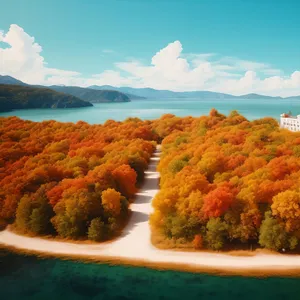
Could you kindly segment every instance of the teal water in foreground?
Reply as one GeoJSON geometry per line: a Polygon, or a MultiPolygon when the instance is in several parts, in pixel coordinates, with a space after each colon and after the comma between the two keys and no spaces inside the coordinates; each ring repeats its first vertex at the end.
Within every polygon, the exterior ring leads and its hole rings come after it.
{"type": "Polygon", "coordinates": [[[61,299],[68,300],[95,299],[146,300],[165,299],[183,300],[204,299],[253,300],[268,299],[277,300],[282,299],[286,300],[290,299],[297,300],[300,296],[300,279],[294,278],[277,278],[273,277],[267,278],[225,277],[170,271],[161,271],[138,267],[109,266],[104,264],[86,263],[53,259],[40,259],[34,256],[25,256],[11,253],[1,250],[0,255],[0,291],[1,299],[10,300],[21,299],[42,300],[53,299],[57,300],[61,299]]]}
{"type": "Polygon", "coordinates": [[[290,111],[294,114],[300,114],[300,101],[280,99],[268,100],[263,99],[255,100],[240,99],[236,100],[208,100],[183,98],[181,99],[173,99],[137,100],[125,103],[112,103],[96,104],[92,107],[67,109],[41,109],[17,110],[5,113],[0,113],[0,116],[17,116],[23,119],[36,121],[51,120],[66,122],[75,122],[82,120],[92,124],[104,123],[107,119],[113,119],[117,121],[121,121],[129,117],[137,117],[143,119],[155,119],[166,113],[170,113],[179,116],[196,116],[207,115],[212,108],[215,108],[222,113],[227,114],[233,110],[237,110],[247,118],[251,120],[268,116],[279,119],[281,113],[290,111]]]}

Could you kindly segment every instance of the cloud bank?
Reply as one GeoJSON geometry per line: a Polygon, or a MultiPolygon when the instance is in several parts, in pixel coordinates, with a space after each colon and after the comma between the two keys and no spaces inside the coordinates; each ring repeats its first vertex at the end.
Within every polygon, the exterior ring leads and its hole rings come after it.
{"type": "MultiPolygon", "coordinates": [[[[143,63],[137,59],[116,62],[113,69],[86,77],[79,72],[47,67],[47,63],[42,55],[42,47],[36,42],[35,38],[26,33],[24,29],[13,23],[7,32],[0,31],[0,74],[12,76],[30,84],[41,84],[46,85],[59,84],[85,86],[94,85],[106,85],[140,87],[149,87],[157,89],[167,89],[175,91],[184,91],[205,90],[223,92],[238,95],[250,93],[259,93],[267,95],[282,96],[300,95],[300,71],[295,70],[292,74],[285,75],[283,71],[264,63],[244,60],[232,57],[224,57],[214,53],[184,53],[182,43],[176,40],[155,53],[148,65],[143,63]]],[[[102,53],[111,53],[112,50],[103,49],[102,53]]]]}

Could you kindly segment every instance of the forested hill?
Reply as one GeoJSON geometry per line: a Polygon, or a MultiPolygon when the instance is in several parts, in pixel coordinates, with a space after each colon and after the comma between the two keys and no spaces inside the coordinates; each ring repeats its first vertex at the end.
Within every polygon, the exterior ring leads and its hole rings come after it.
{"type": "Polygon", "coordinates": [[[89,89],[100,90],[118,91],[123,93],[131,99],[129,100],[139,100],[146,99],[146,97],[140,96],[130,93],[125,92],[120,89],[122,88],[118,88],[111,86],[107,85],[101,86],[93,85],[88,87],[89,89]]]}
{"type": "Polygon", "coordinates": [[[118,102],[128,102],[132,99],[140,98],[133,95],[127,95],[121,91],[117,91],[113,89],[103,89],[99,90],[90,88],[84,88],[76,86],[62,86],[54,85],[50,86],[34,85],[30,85],[10,76],[5,75],[5,76],[0,75],[0,84],[9,85],[15,85],[26,86],[34,88],[38,88],[49,89],[62,93],[68,94],[79,98],[85,101],[97,103],[118,102]]]}
{"type": "Polygon", "coordinates": [[[92,104],[86,101],[80,99],[74,96],[61,93],[45,88],[38,88],[16,85],[10,85],[0,84],[0,112],[9,111],[15,109],[45,108],[72,108],[92,106],[92,104]]]}
{"type": "Polygon", "coordinates": [[[6,75],[0,75],[0,84],[15,85],[27,86],[29,85],[13,77],[6,75]]]}
{"type": "Polygon", "coordinates": [[[86,88],[79,87],[75,86],[49,86],[49,88],[59,92],[61,92],[75,96],[86,101],[93,102],[93,103],[114,102],[129,102],[130,100],[128,96],[121,92],[112,90],[97,90],[86,88]]]}

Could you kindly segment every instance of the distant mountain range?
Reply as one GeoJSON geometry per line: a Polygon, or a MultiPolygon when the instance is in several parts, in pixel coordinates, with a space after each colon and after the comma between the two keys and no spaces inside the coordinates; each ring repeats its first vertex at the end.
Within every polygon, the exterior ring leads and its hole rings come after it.
{"type": "MultiPolygon", "coordinates": [[[[74,86],[64,86],[55,85],[47,87],[39,86],[34,87],[42,87],[51,89],[60,92],[72,95],[86,101],[95,103],[110,102],[127,102],[131,100],[156,99],[195,98],[209,100],[219,99],[221,100],[244,99],[289,99],[300,100],[300,96],[295,96],[283,98],[284,97],[275,97],[256,94],[255,93],[238,96],[222,93],[206,91],[176,92],[168,90],[158,90],[150,88],[113,87],[115,86],[105,85],[101,86],[93,85],[86,88],[74,86]]],[[[19,80],[9,76],[0,76],[0,84],[13,84],[27,86],[28,85],[19,80]]]]}
{"type": "MultiPolygon", "coordinates": [[[[136,94],[133,94],[129,92],[123,91],[120,90],[123,88],[119,88],[107,85],[101,86],[93,85],[88,87],[89,89],[100,90],[112,90],[121,92],[127,95],[131,100],[135,100],[146,99],[146,97],[144,96],[140,96],[136,94]]],[[[130,89],[129,87],[128,89],[130,89]]]]}
{"type": "Polygon", "coordinates": [[[276,97],[262,95],[251,93],[253,94],[249,94],[238,96],[222,93],[206,91],[177,92],[166,90],[158,90],[150,88],[142,88],[120,87],[116,87],[108,85],[101,86],[97,86],[93,85],[88,88],[101,90],[105,89],[114,90],[124,93],[128,95],[132,95],[144,98],[152,99],[163,98],[196,98],[209,100],[212,99],[222,99],[226,100],[233,99],[299,99],[300,101],[300,96],[295,96],[283,98],[278,96],[276,97]]]}
{"type": "Polygon", "coordinates": [[[48,88],[56,91],[59,92],[72,95],[77,97],[83,100],[88,101],[94,103],[117,102],[130,102],[130,98],[124,93],[114,90],[97,90],[88,88],[84,88],[75,86],[58,86],[52,85],[54,86],[49,86],[48,88]]]}
{"type": "Polygon", "coordinates": [[[130,98],[123,93],[115,90],[106,90],[102,89],[100,90],[85,88],[74,86],[61,86],[57,85],[49,86],[33,85],[29,85],[21,81],[10,76],[0,76],[0,84],[6,84],[24,86],[36,88],[45,88],[77,97],[82,100],[94,103],[113,102],[129,102],[130,98]]]}
{"type": "Polygon", "coordinates": [[[93,106],[91,103],[80,99],[74,96],[62,93],[57,92],[53,90],[46,88],[39,88],[28,86],[20,85],[4,84],[0,84],[0,112],[4,112],[16,109],[48,108],[73,108],[93,106]]]}

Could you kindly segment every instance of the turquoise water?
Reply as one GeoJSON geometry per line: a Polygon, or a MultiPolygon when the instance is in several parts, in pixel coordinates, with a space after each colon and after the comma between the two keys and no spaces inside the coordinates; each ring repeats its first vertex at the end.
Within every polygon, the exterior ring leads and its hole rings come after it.
{"type": "Polygon", "coordinates": [[[159,271],[145,268],[114,266],[102,264],[88,264],[71,261],[64,261],[56,259],[39,259],[33,256],[23,256],[2,251],[0,258],[0,291],[1,299],[5,300],[24,299],[51,300],[65,299],[63,300],[103,299],[108,300],[113,299],[128,300],[133,299],[148,300],[165,299],[184,300],[203,299],[254,300],[267,299],[277,300],[282,299],[286,300],[291,299],[296,300],[300,298],[300,279],[292,278],[267,278],[225,277],[170,271],[159,271]]]}
{"type": "Polygon", "coordinates": [[[227,114],[232,110],[237,110],[244,115],[250,120],[266,116],[270,116],[279,119],[280,113],[291,111],[295,114],[300,114],[300,101],[280,99],[274,100],[248,100],[244,99],[232,100],[212,100],[190,99],[156,99],[154,100],[143,100],[121,103],[94,104],[94,107],[66,109],[57,109],[53,110],[47,109],[16,110],[8,113],[0,113],[0,116],[10,116],[15,115],[21,118],[36,121],[40,121],[53,119],[58,121],[69,122],[75,122],[81,120],[88,122],[92,124],[105,122],[108,119],[123,120],[129,117],[138,117],[142,119],[154,119],[158,118],[163,114],[170,113],[179,116],[196,116],[207,115],[212,108],[216,108],[222,113],[227,114]]]}
{"type": "MultiPolygon", "coordinates": [[[[19,299],[36,299],[40,300],[55,299],[73,300],[82,299],[118,299],[122,300],[149,299],[226,299],[230,300],[241,299],[268,299],[277,300],[300,299],[300,279],[292,278],[268,278],[224,277],[169,271],[158,271],[145,268],[114,266],[93,263],[87,264],[71,261],[64,261],[56,259],[48,259],[42,260],[32,256],[24,256],[2,251],[0,255],[0,299],[10,300],[19,299]]],[[[0,116],[10,116],[15,115],[25,119],[40,121],[52,119],[65,122],[83,120],[90,123],[103,123],[108,119],[123,120],[129,117],[138,117],[142,119],[155,119],[166,113],[170,113],[180,116],[199,116],[208,113],[211,108],[216,108],[222,113],[228,114],[231,110],[237,110],[249,119],[254,119],[266,116],[270,116],[278,119],[280,114],[290,110],[295,114],[300,114],[300,102],[293,100],[233,100],[229,101],[219,100],[176,99],[168,100],[153,100],[133,101],[128,103],[98,104],[91,108],[49,110],[45,109],[27,110],[18,110],[7,113],[0,113],[0,116]]]]}

